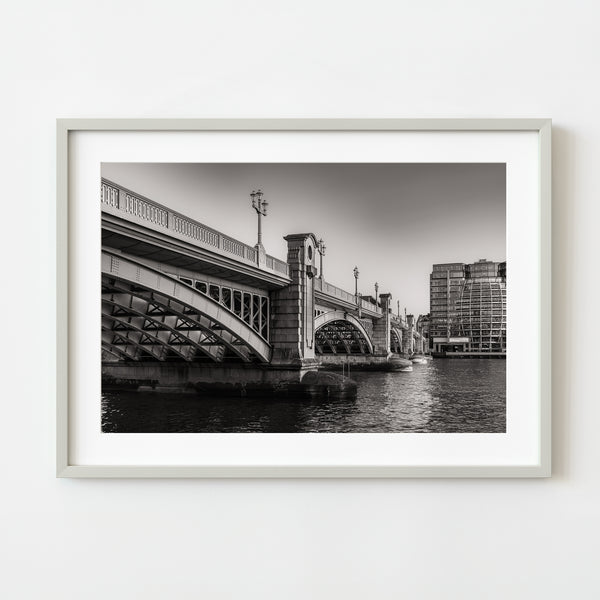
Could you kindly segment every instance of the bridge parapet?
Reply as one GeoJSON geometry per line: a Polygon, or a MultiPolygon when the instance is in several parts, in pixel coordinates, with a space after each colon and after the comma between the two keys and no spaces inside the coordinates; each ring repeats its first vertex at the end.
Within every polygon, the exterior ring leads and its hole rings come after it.
{"type": "Polygon", "coordinates": [[[382,316],[383,312],[382,308],[378,305],[362,297],[360,301],[361,309],[362,313],[372,316],[382,316]]]}
{"type": "Polygon", "coordinates": [[[338,303],[343,307],[356,310],[360,306],[363,312],[373,317],[381,317],[383,313],[381,307],[374,304],[363,298],[359,298],[357,303],[357,298],[355,295],[329,283],[319,278],[315,278],[315,292],[326,298],[338,303]]]}
{"type": "Polygon", "coordinates": [[[392,326],[403,329],[408,329],[408,326],[405,320],[398,316],[392,314],[391,319],[392,326]]]}
{"type": "Polygon", "coordinates": [[[106,179],[101,180],[101,199],[102,211],[159,231],[168,231],[170,235],[198,245],[221,254],[229,255],[240,261],[257,266],[262,269],[282,274],[289,277],[289,268],[286,262],[269,255],[261,256],[257,249],[194,220],[182,215],[106,179]]]}
{"type": "Polygon", "coordinates": [[[319,278],[315,278],[315,291],[317,291],[347,303],[354,305],[356,304],[356,297],[352,294],[319,278]]]}

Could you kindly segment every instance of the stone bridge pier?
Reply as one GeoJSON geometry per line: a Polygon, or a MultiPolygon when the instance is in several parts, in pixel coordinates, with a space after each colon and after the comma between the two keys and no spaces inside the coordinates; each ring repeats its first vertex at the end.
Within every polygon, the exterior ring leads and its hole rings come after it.
{"type": "Polygon", "coordinates": [[[403,338],[402,345],[404,353],[409,355],[414,352],[414,315],[407,315],[406,319],[407,321],[408,329],[407,333],[403,338]]]}
{"type": "Polygon", "coordinates": [[[271,365],[277,367],[315,368],[318,364],[315,353],[314,312],[315,308],[314,287],[314,279],[317,273],[315,262],[318,243],[313,233],[291,234],[284,238],[288,244],[287,259],[291,281],[289,286],[271,293],[271,342],[273,350],[271,365]]]}
{"type": "Polygon", "coordinates": [[[389,357],[391,354],[391,319],[390,306],[392,295],[388,293],[379,295],[380,305],[383,313],[381,318],[374,321],[372,337],[374,355],[377,356],[389,357]]]}

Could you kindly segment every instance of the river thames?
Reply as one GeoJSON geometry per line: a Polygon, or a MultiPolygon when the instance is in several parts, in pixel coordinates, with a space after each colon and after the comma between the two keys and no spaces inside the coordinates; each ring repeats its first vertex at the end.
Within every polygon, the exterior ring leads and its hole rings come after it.
{"type": "Polygon", "coordinates": [[[259,398],[227,398],[193,394],[122,392],[104,392],[102,400],[102,431],[111,433],[152,432],[180,432],[227,433],[231,432],[298,433],[336,433],[457,432],[504,433],[506,428],[506,361],[489,359],[435,359],[423,365],[415,364],[412,372],[352,372],[351,377],[359,385],[356,399],[314,400],[259,398]]]}

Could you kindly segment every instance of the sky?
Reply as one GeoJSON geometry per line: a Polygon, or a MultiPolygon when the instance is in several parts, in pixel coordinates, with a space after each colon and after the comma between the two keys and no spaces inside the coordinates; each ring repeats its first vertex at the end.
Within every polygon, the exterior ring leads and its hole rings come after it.
{"type": "Polygon", "coordinates": [[[256,164],[102,163],[103,177],[250,245],[257,242],[257,215],[251,207],[250,193],[260,187],[269,203],[267,217],[262,220],[263,242],[267,253],[283,260],[287,254],[287,245],[283,237],[288,234],[311,232],[326,242],[326,252],[322,262],[325,280],[350,292],[354,291],[353,267],[359,270],[358,291],[365,295],[375,295],[374,284],[378,281],[380,293],[391,293],[394,311],[400,301],[400,310],[417,315],[429,313],[429,276],[433,263],[474,262],[480,259],[502,261],[506,259],[506,180],[504,163],[484,164],[348,163],[256,164]]]}

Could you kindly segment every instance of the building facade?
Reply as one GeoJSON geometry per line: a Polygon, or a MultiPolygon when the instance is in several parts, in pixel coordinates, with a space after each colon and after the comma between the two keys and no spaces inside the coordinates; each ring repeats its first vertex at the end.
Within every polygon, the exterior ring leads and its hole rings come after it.
{"type": "Polygon", "coordinates": [[[471,264],[459,263],[435,264],[430,277],[430,315],[429,330],[430,348],[433,353],[452,355],[472,355],[505,356],[506,350],[506,263],[489,261],[483,259],[471,264]]]}

